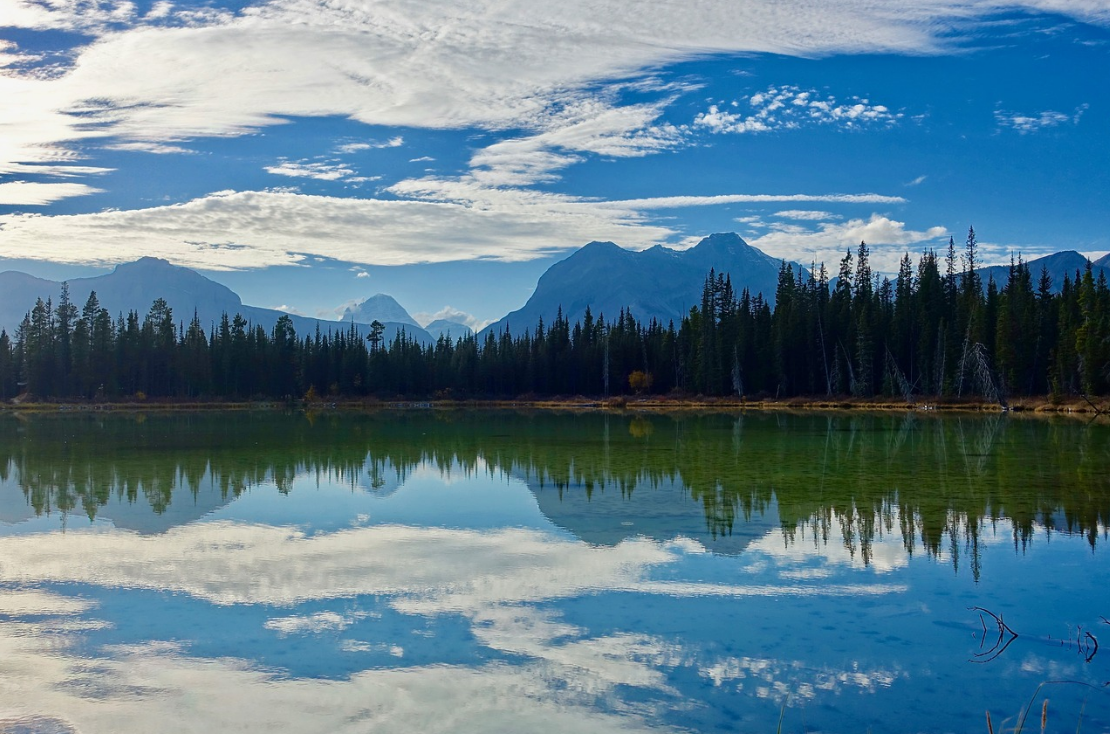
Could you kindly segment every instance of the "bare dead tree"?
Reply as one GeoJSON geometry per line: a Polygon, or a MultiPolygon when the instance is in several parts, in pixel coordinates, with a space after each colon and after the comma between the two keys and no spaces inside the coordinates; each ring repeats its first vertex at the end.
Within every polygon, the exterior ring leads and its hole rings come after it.
{"type": "Polygon", "coordinates": [[[888,348],[885,356],[887,367],[899,390],[907,403],[912,403],[912,399],[913,389],[903,373],[898,366],[896,361],[888,348]]]}

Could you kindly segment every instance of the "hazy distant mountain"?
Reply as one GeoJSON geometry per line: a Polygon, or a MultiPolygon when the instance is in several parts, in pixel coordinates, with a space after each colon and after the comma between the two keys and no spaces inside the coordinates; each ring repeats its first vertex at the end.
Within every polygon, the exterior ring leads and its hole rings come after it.
{"type": "MultiPolygon", "coordinates": [[[[221,314],[242,312],[244,308],[239,296],[229,289],[187,268],[178,267],[158,258],[144,257],[137,261],[120,265],[107,275],[69,280],[70,301],[80,310],[86,302],[91,291],[96,291],[100,306],[107,309],[113,318],[133,310],[145,316],[155,298],[166,298],[178,320],[190,321],[195,309],[205,326],[218,320],[221,314]]],[[[12,333],[38,298],[51,299],[57,305],[62,283],[35,278],[20,272],[8,271],[0,275],[0,325],[12,333]]]]}
{"type": "Polygon", "coordinates": [[[369,324],[375,320],[385,323],[401,323],[420,329],[419,325],[401,305],[392,297],[386,294],[380,293],[372,296],[355,306],[346,309],[341,320],[369,324]]]}
{"type": "Polygon", "coordinates": [[[12,334],[25,315],[35,303],[36,299],[50,297],[56,299],[60,288],[59,283],[34,277],[18,271],[0,272],[0,327],[12,334]]]}
{"type": "MultiPolygon", "coordinates": [[[[1076,272],[1082,274],[1086,267],[1087,257],[1075,251],[1063,251],[1028,261],[1034,290],[1038,287],[1042,269],[1046,267],[1051,278],[1053,292],[1059,292],[1065,276],[1075,281],[1076,272]]],[[[991,276],[1001,290],[1009,280],[1009,264],[982,268],[980,274],[984,287],[991,276]]],[[[1106,256],[1094,262],[1096,279],[1100,269],[1106,270],[1110,279],[1110,256],[1106,256]]]]}
{"type": "Polygon", "coordinates": [[[438,319],[426,325],[424,328],[435,340],[442,336],[450,336],[454,341],[471,335],[474,333],[470,327],[464,324],[444,319],[438,319]]]}
{"type": "MultiPolygon", "coordinates": [[[[232,318],[237,312],[254,325],[258,325],[269,331],[284,313],[276,310],[244,305],[238,295],[228,288],[188,268],[173,265],[163,259],[144,257],[137,261],[119,265],[110,273],[101,276],[69,280],[70,298],[80,311],[94,289],[102,307],[107,309],[114,319],[133,310],[144,318],[156,298],[164,298],[170,306],[177,321],[188,324],[195,313],[206,329],[218,323],[225,312],[232,318]]],[[[23,273],[9,271],[0,273],[0,327],[13,334],[37,298],[52,299],[56,306],[62,283],[32,277],[23,273]]],[[[318,325],[324,333],[347,327],[341,323],[289,315],[298,334],[303,336],[314,332],[318,325]]],[[[409,318],[409,322],[386,322],[386,338],[391,340],[402,326],[408,334],[422,342],[434,340],[409,318]]]]}
{"type": "Polygon", "coordinates": [[[588,305],[596,318],[603,313],[607,320],[616,318],[621,308],[627,308],[639,320],[659,319],[663,323],[673,320],[677,323],[692,306],[699,304],[705,279],[711,268],[729,274],[737,295],[746,287],[754,295],[761,292],[766,300],[773,301],[781,261],[751,246],[733,232],[710,235],[689,250],[677,251],[659,246],[640,252],[625,250],[611,242],[591,242],[564,260],[550,267],[539,280],[536,290],[524,307],[486,328],[501,332],[507,325],[514,334],[533,328],[542,316],[546,324],[553,320],[560,307],[571,323],[580,320],[588,305]]]}

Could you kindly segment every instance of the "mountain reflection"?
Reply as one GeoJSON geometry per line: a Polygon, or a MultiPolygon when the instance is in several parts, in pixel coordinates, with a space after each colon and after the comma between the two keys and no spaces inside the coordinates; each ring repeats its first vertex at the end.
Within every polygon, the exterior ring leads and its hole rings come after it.
{"type": "Polygon", "coordinates": [[[548,518],[593,544],[614,544],[636,534],[668,540],[676,535],[704,536],[706,547],[716,552],[734,553],[777,523],[787,543],[837,543],[869,565],[876,541],[898,535],[907,553],[947,554],[957,567],[966,558],[977,576],[980,532],[1003,517],[1012,521],[1015,547],[1024,547],[1038,527],[1085,534],[1093,549],[1110,522],[1110,430],[1104,425],[1014,418],[852,414],[644,415],[563,414],[500,411],[321,414],[260,413],[7,416],[0,424],[0,521],[11,522],[43,513],[82,514],[92,520],[109,505],[130,508],[139,530],[158,532],[197,518],[253,487],[272,484],[285,493],[306,476],[387,494],[422,465],[442,472],[507,474],[527,482],[548,518]]]}

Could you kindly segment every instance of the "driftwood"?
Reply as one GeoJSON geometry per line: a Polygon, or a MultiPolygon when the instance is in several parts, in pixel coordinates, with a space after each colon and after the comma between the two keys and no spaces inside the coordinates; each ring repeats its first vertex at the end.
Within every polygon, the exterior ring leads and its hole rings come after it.
{"type": "Polygon", "coordinates": [[[1091,408],[1095,410],[1096,415],[1101,415],[1106,413],[1107,411],[1101,409],[1096,406],[1090,399],[1086,393],[1080,393],[1082,398],[1086,401],[1091,408]]]}
{"type": "Polygon", "coordinates": [[[973,656],[973,662],[986,663],[999,658],[1018,636],[1004,621],[1001,616],[981,607],[972,607],[968,610],[979,612],[980,619],[982,624],[983,636],[981,640],[980,651],[973,656]],[[984,649],[988,634],[988,628],[984,615],[989,616],[993,621],[997,630],[997,638],[990,648],[984,649]]]}

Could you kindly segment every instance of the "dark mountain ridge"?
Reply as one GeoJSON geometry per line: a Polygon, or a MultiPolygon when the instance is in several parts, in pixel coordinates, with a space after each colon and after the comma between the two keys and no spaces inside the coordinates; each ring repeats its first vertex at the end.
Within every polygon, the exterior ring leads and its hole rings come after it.
{"type": "MultiPolygon", "coordinates": [[[[1043,270],[1047,270],[1051,280],[1051,290],[1055,293],[1060,292],[1065,276],[1075,283],[1077,273],[1081,275],[1086,269],[1088,258],[1077,251],[1072,250],[1059,252],[1026,261],[1030,272],[1034,289],[1037,288],[1043,270]]],[[[1000,290],[1009,280],[1009,265],[996,265],[982,268],[979,272],[984,288],[992,277],[1000,290]]],[[[1110,254],[1092,262],[1095,278],[1101,270],[1110,278],[1110,254]]]]}
{"type": "MultiPolygon", "coordinates": [[[[571,323],[582,319],[588,306],[593,315],[613,319],[624,307],[640,322],[655,318],[664,324],[673,320],[677,324],[690,308],[699,303],[705,279],[711,269],[728,274],[737,293],[747,288],[753,296],[760,292],[769,302],[773,302],[781,261],[751,246],[735,233],[718,233],[705,238],[688,250],[680,251],[658,246],[639,252],[624,249],[611,242],[591,242],[548,269],[540,279],[535,291],[524,306],[484,329],[499,333],[507,328],[514,333],[533,328],[541,318],[549,324],[560,310],[571,323]]],[[[796,271],[803,266],[792,263],[796,271]]]]}

